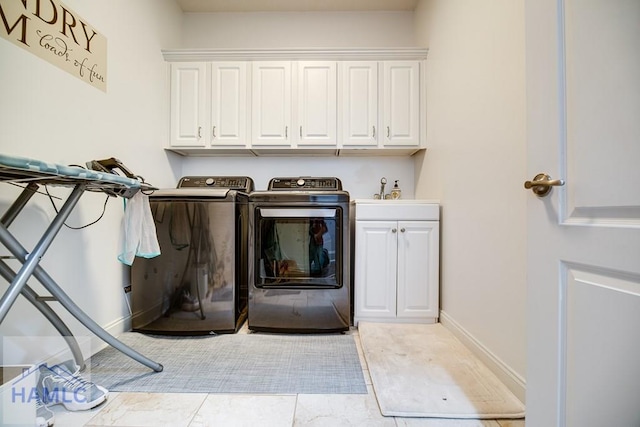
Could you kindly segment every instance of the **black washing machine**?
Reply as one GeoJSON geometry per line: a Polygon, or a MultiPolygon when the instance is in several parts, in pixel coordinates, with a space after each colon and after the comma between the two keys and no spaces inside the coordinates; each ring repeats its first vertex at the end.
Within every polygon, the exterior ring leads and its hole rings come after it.
{"type": "Polygon", "coordinates": [[[195,335],[236,332],[246,319],[248,300],[248,198],[254,187],[253,179],[246,177],[187,176],[180,179],[177,189],[161,189],[149,196],[151,210],[154,218],[161,255],[152,259],[137,258],[131,266],[131,283],[132,329],[138,332],[171,335],[195,335]]]}

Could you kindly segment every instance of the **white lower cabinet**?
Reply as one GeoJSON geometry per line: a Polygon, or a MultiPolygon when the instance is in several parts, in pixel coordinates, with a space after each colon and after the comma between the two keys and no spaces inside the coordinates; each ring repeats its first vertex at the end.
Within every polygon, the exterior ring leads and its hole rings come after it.
{"type": "Polygon", "coordinates": [[[439,308],[439,207],[433,204],[414,204],[387,202],[360,205],[356,201],[354,288],[355,311],[354,318],[354,325],[363,320],[428,323],[437,321],[439,308]]]}

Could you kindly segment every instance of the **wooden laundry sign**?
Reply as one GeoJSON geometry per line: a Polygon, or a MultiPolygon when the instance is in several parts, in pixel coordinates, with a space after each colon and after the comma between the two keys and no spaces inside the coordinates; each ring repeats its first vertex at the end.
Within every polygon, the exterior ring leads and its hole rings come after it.
{"type": "Polygon", "coordinates": [[[77,14],[58,0],[0,0],[0,36],[99,89],[106,92],[107,84],[107,39],[77,14]]]}

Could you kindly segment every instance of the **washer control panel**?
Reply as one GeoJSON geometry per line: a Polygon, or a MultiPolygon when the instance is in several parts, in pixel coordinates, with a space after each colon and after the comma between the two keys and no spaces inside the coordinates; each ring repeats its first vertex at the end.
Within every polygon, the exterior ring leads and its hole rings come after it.
{"type": "Polygon", "coordinates": [[[187,176],[180,179],[177,188],[222,188],[241,191],[248,193],[254,191],[254,183],[251,177],[229,176],[187,176]]]}

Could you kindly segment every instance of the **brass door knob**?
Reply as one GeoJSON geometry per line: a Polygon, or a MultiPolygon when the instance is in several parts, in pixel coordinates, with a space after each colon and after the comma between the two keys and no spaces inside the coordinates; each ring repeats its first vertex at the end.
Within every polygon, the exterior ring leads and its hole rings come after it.
{"type": "Polygon", "coordinates": [[[527,181],[523,184],[525,189],[530,189],[539,197],[544,197],[549,194],[553,186],[563,186],[565,183],[565,181],[560,179],[552,180],[548,174],[544,173],[540,173],[535,176],[532,181],[527,181]]]}

